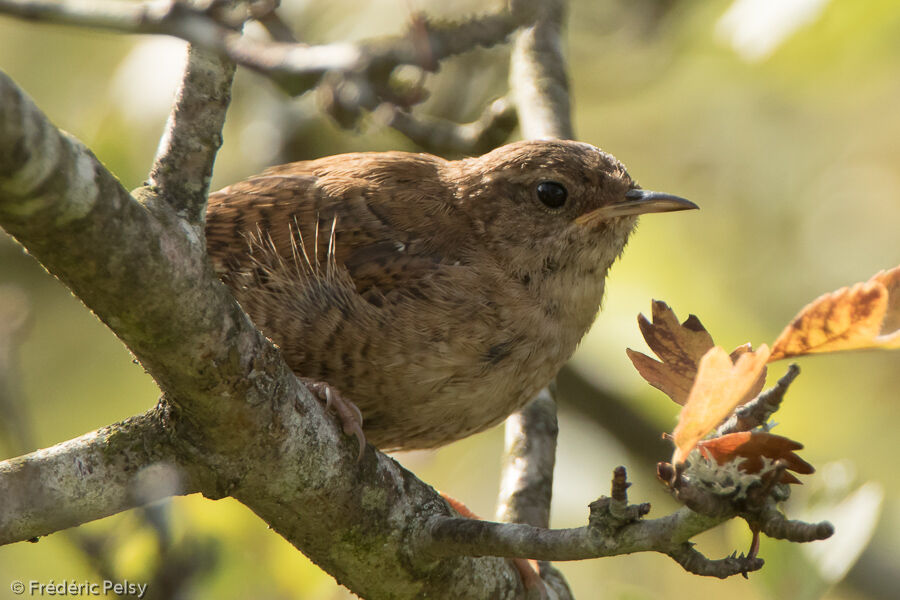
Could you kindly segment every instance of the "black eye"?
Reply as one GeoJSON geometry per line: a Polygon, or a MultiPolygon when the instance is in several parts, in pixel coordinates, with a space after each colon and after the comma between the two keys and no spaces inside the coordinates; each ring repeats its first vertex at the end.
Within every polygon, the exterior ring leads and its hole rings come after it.
{"type": "Polygon", "coordinates": [[[550,208],[556,209],[561,207],[565,204],[567,197],[567,190],[562,184],[552,181],[545,181],[538,184],[536,190],[538,198],[543,204],[550,208]]]}

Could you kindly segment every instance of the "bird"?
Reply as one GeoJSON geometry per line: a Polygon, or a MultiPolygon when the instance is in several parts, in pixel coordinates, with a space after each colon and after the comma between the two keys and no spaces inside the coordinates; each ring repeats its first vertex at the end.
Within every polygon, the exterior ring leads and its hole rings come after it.
{"type": "Polygon", "coordinates": [[[640,214],[695,209],[697,205],[681,197],[642,189],[615,157],[588,143],[550,139],[513,142],[476,157],[448,160],[430,154],[393,151],[342,154],[277,166],[210,194],[205,225],[207,251],[216,272],[260,330],[278,346],[290,368],[334,404],[347,434],[356,433],[362,454],[364,440],[384,451],[436,448],[494,426],[527,403],[556,375],[592,324],[601,306],[608,270],[622,252],[640,214]]]}

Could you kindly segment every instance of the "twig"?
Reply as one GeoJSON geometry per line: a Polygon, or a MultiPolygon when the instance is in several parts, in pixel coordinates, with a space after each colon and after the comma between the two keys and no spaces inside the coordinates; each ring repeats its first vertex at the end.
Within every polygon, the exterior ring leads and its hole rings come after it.
{"type": "Polygon", "coordinates": [[[477,120],[470,123],[460,124],[445,120],[423,115],[417,116],[386,103],[376,110],[376,117],[381,116],[386,125],[395,129],[427,151],[438,154],[460,154],[464,155],[481,154],[502,144],[509,136],[518,123],[515,108],[506,98],[500,98],[491,103],[477,120]]]}
{"type": "Polygon", "coordinates": [[[188,50],[186,67],[150,175],[149,181],[152,188],[184,218],[201,232],[205,214],[206,198],[216,154],[222,142],[221,132],[231,95],[230,91],[235,69],[234,64],[214,54],[191,45],[188,50]]]}
{"type": "Polygon", "coordinates": [[[711,560],[704,556],[691,545],[686,543],[667,553],[672,558],[677,562],[687,571],[696,575],[716,577],[722,579],[738,574],[744,574],[761,569],[765,561],[757,557],[730,556],[723,559],[711,560]]]}
{"type": "Polygon", "coordinates": [[[772,538],[789,540],[789,541],[801,543],[827,539],[835,532],[832,524],[826,521],[815,523],[809,523],[797,520],[789,520],[775,507],[774,502],[770,502],[755,516],[755,520],[759,525],[761,532],[772,538]]]}
{"type": "Polygon", "coordinates": [[[800,373],[799,365],[791,364],[786,374],[777,381],[776,385],[762,393],[753,400],[738,408],[732,416],[718,428],[716,435],[719,436],[742,431],[748,431],[765,424],[778,409],[790,385],[800,373]]]}
{"type": "Polygon", "coordinates": [[[673,496],[691,510],[708,518],[724,520],[736,516],[743,518],[754,532],[760,532],[777,539],[784,539],[800,543],[826,539],[834,533],[834,527],[828,522],[811,523],[795,520],[788,520],[776,507],[775,482],[779,481],[786,465],[782,463],[770,474],[768,480],[762,479],[752,488],[747,491],[746,497],[742,498],[714,493],[700,482],[695,482],[683,477],[667,463],[659,463],[659,477],[669,484],[673,496]]]}
{"type": "Polygon", "coordinates": [[[183,39],[198,47],[223,54],[234,62],[276,77],[315,78],[328,70],[349,71],[362,67],[366,58],[360,48],[352,44],[335,44],[312,46],[254,40],[217,21],[205,11],[176,0],[163,0],[156,2],[121,2],[109,0],[67,0],[63,2],[48,0],[0,0],[0,13],[16,16],[31,20],[96,28],[125,33],[165,34],[183,39]]]}

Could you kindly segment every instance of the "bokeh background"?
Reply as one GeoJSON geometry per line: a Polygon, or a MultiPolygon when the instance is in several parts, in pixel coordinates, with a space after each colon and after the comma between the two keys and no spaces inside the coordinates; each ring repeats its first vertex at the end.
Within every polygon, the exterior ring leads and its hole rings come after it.
{"type": "MultiPolygon", "coordinates": [[[[646,351],[634,319],[655,298],[667,301],[682,318],[696,313],[721,345],[771,343],[797,310],[814,297],[900,263],[900,5],[892,0],[711,0],[573,0],[567,38],[577,135],[617,155],[643,187],[677,193],[701,204],[701,212],[646,217],[611,276],[604,309],[573,361],[582,377],[630,399],[631,406],[660,432],[672,430],[678,407],[641,380],[623,352],[628,347],[646,351]]],[[[828,518],[839,527],[834,540],[803,546],[764,540],[761,553],[768,565],[748,579],[712,580],[688,575],[667,557],[650,554],[559,564],[579,598],[815,598],[896,598],[900,544],[900,478],[897,474],[900,352],[862,352],[803,359],[774,431],[805,443],[804,457],[818,467],[785,507],[791,517],[828,518]]],[[[161,598],[344,598],[349,595],[236,501],[189,497],[82,526],[75,537],[64,534],[0,548],[0,598],[14,579],[97,581],[102,573],[142,583],[170,567],[172,590],[150,588],[161,598]]],[[[129,189],[141,184],[150,166],[182,65],[185,44],[168,38],[118,35],[0,18],[0,64],[59,126],[84,141],[129,189]]],[[[62,441],[147,409],[159,392],[123,346],[86,308],[4,234],[0,236],[0,315],[28,306],[29,320],[18,354],[17,416],[0,415],[0,452],[4,457],[62,441]]],[[[314,94],[291,100],[255,73],[240,70],[212,186],[220,187],[275,163],[348,151],[414,148],[404,137],[368,118],[354,131],[342,130],[319,112],[314,94]]],[[[632,501],[652,501],[656,517],[676,508],[656,481],[652,464],[608,432],[621,424],[591,420],[562,400],[552,522],[559,528],[585,524],[588,503],[607,491],[612,467],[629,466],[632,501]]],[[[483,8],[482,3],[415,0],[284,0],[282,13],[304,42],[350,40],[402,31],[413,9],[448,17],[483,8]]],[[[435,452],[401,454],[396,457],[425,480],[485,515],[493,515],[503,437],[498,427],[435,452]]],[[[508,46],[456,57],[426,81],[434,95],[420,110],[456,120],[473,120],[488,101],[506,92],[508,46]]],[[[715,558],[748,547],[750,536],[743,522],[733,522],[697,538],[701,549],[715,558]]],[[[770,369],[770,382],[784,373],[785,364],[770,369]]]]}

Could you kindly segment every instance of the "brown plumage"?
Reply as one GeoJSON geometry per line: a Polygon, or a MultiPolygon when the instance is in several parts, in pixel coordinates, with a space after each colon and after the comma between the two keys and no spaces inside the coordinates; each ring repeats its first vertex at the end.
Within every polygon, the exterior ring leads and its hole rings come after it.
{"type": "Polygon", "coordinates": [[[477,158],[449,162],[431,155],[395,152],[347,154],[279,166],[210,195],[206,229],[208,250],[215,268],[260,329],[280,347],[288,364],[301,377],[327,383],[360,408],[368,441],[383,449],[433,448],[490,427],[523,405],[556,374],[594,320],[603,295],[606,272],[625,245],[639,213],[692,208],[691,204],[675,197],[640,191],[618,160],[588,144],[560,141],[533,141],[510,144],[477,158]]]}

